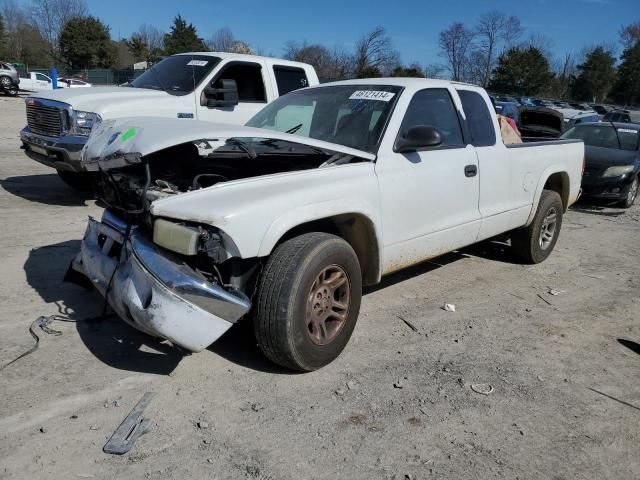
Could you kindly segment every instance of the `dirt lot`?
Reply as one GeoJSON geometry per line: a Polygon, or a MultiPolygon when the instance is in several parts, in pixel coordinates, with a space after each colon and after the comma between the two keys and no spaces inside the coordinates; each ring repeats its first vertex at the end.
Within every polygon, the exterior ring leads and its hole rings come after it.
{"type": "MultiPolygon", "coordinates": [[[[44,335],[39,350],[0,372],[0,479],[143,478],[362,479],[381,478],[639,479],[640,471],[640,349],[624,339],[640,343],[640,206],[628,211],[582,203],[568,213],[555,254],[540,266],[513,264],[507,248],[498,243],[487,243],[434,260],[392,277],[367,292],[354,336],[342,356],[330,366],[312,374],[290,374],[271,366],[260,356],[247,328],[240,325],[203,353],[183,357],[179,352],[112,319],[101,323],[55,323],[63,336],[44,335]],[[128,455],[113,456],[102,453],[104,442],[146,391],[157,392],[146,413],[154,422],[154,431],[141,438],[128,455]],[[471,384],[490,384],[494,390],[489,396],[473,392],[471,384]],[[440,309],[445,302],[456,304],[455,314],[440,309]]],[[[64,312],[77,320],[100,313],[100,296],[61,281],[68,263],[78,249],[88,215],[100,216],[100,209],[65,186],[51,170],[25,158],[19,149],[18,130],[25,123],[21,99],[0,98],[0,243],[3,260],[0,281],[0,365],[32,346],[28,325],[39,316],[64,312]]]]}

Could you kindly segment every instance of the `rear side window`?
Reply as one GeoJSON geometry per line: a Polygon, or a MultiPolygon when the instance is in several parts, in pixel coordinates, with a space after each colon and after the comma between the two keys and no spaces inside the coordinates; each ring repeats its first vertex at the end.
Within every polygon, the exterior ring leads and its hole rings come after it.
{"type": "Polygon", "coordinates": [[[483,97],[477,92],[465,90],[458,90],[464,112],[466,116],[467,122],[473,145],[477,147],[493,146],[496,142],[496,135],[492,116],[483,97]]]}
{"type": "Polygon", "coordinates": [[[414,95],[410,103],[402,123],[400,131],[400,135],[406,135],[409,129],[415,126],[424,125],[435,127],[439,132],[443,139],[442,146],[464,146],[462,133],[459,120],[456,109],[449,93],[447,89],[426,89],[418,92],[414,95]]]}
{"type": "Polygon", "coordinates": [[[218,79],[233,79],[237,83],[239,102],[262,102],[266,103],[266,96],[262,73],[262,67],[258,64],[230,64],[218,75],[218,79]]]}
{"type": "Polygon", "coordinates": [[[278,91],[280,96],[295,90],[309,86],[308,85],[308,80],[304,69],[300,68],[280,66],[275,66],[274,70],[278,91]]]}

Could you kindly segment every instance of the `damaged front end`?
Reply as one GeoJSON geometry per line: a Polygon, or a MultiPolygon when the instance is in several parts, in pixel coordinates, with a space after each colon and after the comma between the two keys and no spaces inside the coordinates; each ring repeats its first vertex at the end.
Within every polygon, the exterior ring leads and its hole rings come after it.
{"type": "MultiPolygon", "coordinates": [[[[96,193],[99,204],[106,209],[101,222],[90,218],[81,249],[69,270],[87,277],[123,320],[143,332],[166,339],[179,346],[192,351],[200,351],[212,343],[250,310],[252,296],[261,265],[259,258],[243,258],[233,240],[216,223],[201,219],[195,211],[190,221],[154,216],[152,206],[156,201],[174,198],[203,189],[217,189],[238,180],[372,160],[373,155],[311,139],[299,144],[290,134],[271,133],[265,138],[265,131],[246,127],[213,126],[202,122],[185,122],[166,119],[122,119],[103,122],[93,132],[82,153],[83,166],[90,171],[97,171],[96,193]]],[[[200,212],[216,211],[215,202],[197,205],[200,212]]]]}
{"type": "Polygon", "coordinates": [[[179,257],[149,241],[139,227],[128,225],[106,210],[100,223],[90,217],[80,252],[72,262],[71,269],[86,276],[100,293],[107,298],[110,305],[119,316],[133,327],[151,335],[160,337],[188,350],[197,352],[205,348],[216,340],[250,310],[251,303],[247,296],[237,290],[224,288],[190,266],[179,257]]]}

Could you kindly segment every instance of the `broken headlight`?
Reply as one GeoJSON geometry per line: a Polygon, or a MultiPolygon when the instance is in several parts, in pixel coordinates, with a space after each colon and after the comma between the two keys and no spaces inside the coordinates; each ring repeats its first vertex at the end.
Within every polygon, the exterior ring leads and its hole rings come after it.
{"type": "Polygon", "coordinates": [[[188,256],[194,256],[201,253],[206,255],[216,264],[220,263],[232,256],[238,256],[237,249],[231,240],[224,234],[215,228],[210,226],[192,225],[174,222],[162,219],[156,219],[153,224],[153,241],[157,245],[177,253],[188,256]]]}
{"type": "Polygon", "coordinates": [[[74,134],[85,136],[89,136],[94,126],[101,122],[101,118],[99,114],[93,112],[79,111],[74,110],[73,113],[72,126],[72,130],[74,134]]]}

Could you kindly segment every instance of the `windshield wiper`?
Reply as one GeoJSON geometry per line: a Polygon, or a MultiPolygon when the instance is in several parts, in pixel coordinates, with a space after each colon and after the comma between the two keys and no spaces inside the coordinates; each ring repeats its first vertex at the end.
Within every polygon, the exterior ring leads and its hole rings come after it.
{"type": "Polygon", "coordinates": [[[167,90],[163,84],[158,73],[155,68],[155,66],[152,66],[150,70],[154,75],[159,85],[162,90],[168,93],[167,90]]]}
{"type": "Polygon", "coordinates": [[[304,123],[301,123],[283,132],[289,134],[293,134],[295,133],[302,128],[303,124],[304,123]]]}
{"type": "Polygon", "coordinates": [[[236,146],[246,153],[249,157],[250,159],[254,159],[257,158],[257,154],[254,149],[242,141],[237,138],[232,138],[227,140],[227,143],[236,146]]]}

